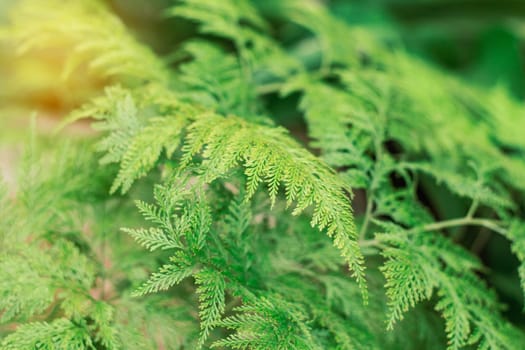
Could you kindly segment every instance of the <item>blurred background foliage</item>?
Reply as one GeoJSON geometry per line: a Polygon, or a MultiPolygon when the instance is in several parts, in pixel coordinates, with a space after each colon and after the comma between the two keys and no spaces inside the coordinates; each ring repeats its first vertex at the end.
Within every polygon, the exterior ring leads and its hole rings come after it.
{"type": "MultiPolygon", "coordinates": [[[[521,101],[525,96],[524,63],[523,54],[525,47],[525,0],[334,0],[325,2],[337,16],[350,23],[362,26],[380,35],[399,41],[411,52],[431,62],[443,70],[460,77],[477,88],[488,89],[498,86],[504,89],[521,101]]],[[[0,50],[0,163],[11,162],[13,157],[2,150],[3,144],[18,132],[26,132],[27,117],[34,110],[39,110],[41,129],[52,130],[56,120],[100,91],[108,82],[94,71],[79,68],[65,80],[63,73],[67,49],[42,50],[21,55],[5,44],[0,50]],[[41,121],[50,120],[49,125],[41,121]]],[[[181,43],[196,32],[196,26],[182,19],[167,16],[162,12],[173,1],[169,0],[107,0],[109,5],[135,35],[168,61],[175,60],[181,43]]],[[[484,250],[479,253],[485,264],[493,271],[490,283],[497,288],[505,303],[510,305],[507,316],[517,323],[525,324],[522,311],[523,303],[515,270],[518,263],[511,253],[508,241],[498,236],[491,236],[484,250]]],[[[285,101],[275,101],[274,109],[283,109],[282,123],[292,128],[299,138],[304,137],[300,113],[288,110],[285,101]]],[[[277,21],[273,24],[276,35],[293,40],[295,33],[283,23],[277,21]]],[[[0,0],[0,22],[6,20],[10,8],[17,0],[0,0]]],[[[260,8],[271,8],[272,1],[258,0],[260,8]]],[[[442,196],[441,202],[444,207],[448,202],[447,196],[436,191],[436,196],[442,196]]]]}
{"type": "MultiPolygon", "coordinates": [[[[411,51],[464,78],[473,84],[484,87],[502,85],[518,98],[525,97],[524,67],[523,56],[525,33],[525,2],[517,0],[334,0],[325,1],[336,15],[350,23],[360,25],[384,35],[396,37],[411,51]]],[[[19,56],[8,47],[2,46],[0,50],[0,102],[3,109],[17,107],[38,108],[54,115],[59,115],[84,101],[105,85],[95,74],[76,74],[64,79],[60,78],[63,70],[64,54],[59,50],[44,50],[35,54],[19,56]]],[[[158,53],[168,59],[176,55],[180,43],[196,32],[195,26],[179,18],[168,17],[162,12],[173,1],[167,0],[107,0],[109,4],[140,40],[146,43],[158,53]]],[[[0,21],[5,21],[10,7],[17,0],[0,0],[0,21]]],[[[276,34],[293,37],[283,23],[274,23],[276,34]]],[[[271,1],[258,0],[260,7],[271,7],[271,1]]]]}

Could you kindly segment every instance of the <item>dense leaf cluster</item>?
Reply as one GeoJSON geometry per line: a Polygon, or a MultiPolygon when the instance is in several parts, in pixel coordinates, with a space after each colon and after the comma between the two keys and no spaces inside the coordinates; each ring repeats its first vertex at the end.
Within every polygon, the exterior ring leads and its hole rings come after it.
{"type": "Polygon", "coordinates": [[[197,348],[272,349],[458,349],[476,345],[483,349],[517,349],[525,343],[524,333],[505,319],[497,294],[484,282],[482,262],[458,242],[464,234],[481,235],[488,230],[507,238],[520,262],[521,285],[525,291],[525,224],[522,219],[525,163],[525,108],[501,89],[478,90],[408,53],[394,35],[344,22],[316,1],[183,0],[166,9],[166,13],[196,24],[196,33],[184,42],[175,61],[168,64],[132,36],[120,20],[99,1],[17,0],[1,39],[24,54],[46,49],[67,50],[63,80],[83,69],[106,82],[104,93],[71,112],[67,122],[90,119],[96,133],[84,140],[68,140],[66,135],[55,137],[50,146],[33,134],[23,162],[16,191],[3,190],[0,213],[0,349],[193,349],[197,348]],[[282,126],[268,98],[292,101],[306,122],[310,144],[301,144],[282,126]],[[460,205],[460,211],[437,212],[421,193],[445,192],[460,205]],[[354,220],[352,200],[356,189],[365,195],[364,211],[354,220]],[[269,21],[281,22],[293,34],[290,39],[273,31],[269,21]]]}

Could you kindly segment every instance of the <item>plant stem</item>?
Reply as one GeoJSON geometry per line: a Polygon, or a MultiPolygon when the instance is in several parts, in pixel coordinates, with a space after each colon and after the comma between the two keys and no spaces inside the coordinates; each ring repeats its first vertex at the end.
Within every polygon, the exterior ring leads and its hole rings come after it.
{"type": "Polygon", "coordinates": [[[363,254],[366,256],[374,256],[379,255],[381,250],[387,249],[387,245],[384,244],[377,239],[370,239],[368,240],[364,240],[359,242],[359,245],[362,250],[363,254]],[[369,248],[375,248],[379,250],[379,251],[374,250],[369,248]]]}
{"type": "Polygon", "coordinates": [[[371,218],[373,202],[372,197],[370,192],[368,195],[366,209],[364,219],[359,235],[359,239],[360,241],[364,240],[368,228],[369,222],[371,218]]]}
{"type": "Polygon", "coordinates": [[[467,213],[466,217],[468,218],[472,218],[476,211],[479,203],[477,199],[473,201],[467,213]]]}
{"type": "Polygon", "coordinates": [[[502,227],[498,226],[497,222],[492,220],[485,219],[473,218],[467,216],[462,218],[447,220],[426,225],[420,227],[421,230],[426,231],[434,231],[441,230],[446,228],[460,226],[469,225],[480,226],[485,227],[493,231],[497,232],[501,234],[505,234],[506,230],[502,227]]]}
{"type": "Polygon", "coordinates": [[[381,161],[382,155],[382,147],[381,140],[378,135],[375,135],[374,140],[374,145],[375,153],[376,157],[371,182],[370,189],[367,194],[367,202],[364,220],[360,232],[359,236],[359,240],[363,240],[366,236],[367,231],[370,220],[372,216],[373,203],[374,193],[376,189],[378,180],[377,175],[379,171],[379,165],[381,161]]]}
{"type": "Polygon", "coordinates": [[[256,92],[260,95],[263,95],[273,93],[278,91],[282,88],[283,84],[282,82],[277,82],[275,83],[270,83],[263,85],[261,85],[256,88],[256,92]]]}
{"type": "Polygon", "coordinates": [[[363,240],[359,242],[359,245],[362,247],[380,246],[380,242],[376,239],[372,239],[368,240],[363,240]]]}

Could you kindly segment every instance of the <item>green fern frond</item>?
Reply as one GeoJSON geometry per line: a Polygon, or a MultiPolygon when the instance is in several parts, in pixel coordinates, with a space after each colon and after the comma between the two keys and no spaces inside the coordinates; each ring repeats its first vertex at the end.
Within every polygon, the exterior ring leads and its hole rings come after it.
{"type": "Polygon", "coordinates": [[[245,0],[235,1],[229,0],[225,1],[220,4],[216,2],[208,0],[185,0],[181,3],[167,12],[175,16],[179,16],[197,21],[203,25],[200,28],[203,33],[222,36],[231,39],[236,42],[242,43],[242,38],[243,32],[238,30],[241,26],[241,21],[245,21],[260,29],[265,29],[267,25],[250,2],[245,0]]]}
{"type": "Polygon", "coordinates": [[[227,0],[218,5],[214,1],[204,0],[186,0],[172,8],[168,13],[199,23],[200,32],[217,36],[230,41],[235,45],[236,55],[223,53],[219,56],[220,51],[214,46],[198,41],[190,41],[186,46],[194,58],[193,62],[181,65],[181,80],[189,83],[190,90],[189,95],[219,102],[218,111],[228,114],[233,113],[245,118],[259,120],[261,107],[256,97],[258,92],[265,93],[264,84],[259,91],[257,85],[265,83],[271,79],[285,77],[295,72],[302,70],[302,64],[296,59],[285,52],[276,41],[268,35],[268,26],[265,20],[250,1],[235,1],[227,0]],[[193,88],[197,88],[198,95],[194,96],[193,88]],[[206,89],[199,85],[206,82],[206,89]],[[279,61],[278,65],[273,63],[279,61]],[[231,106],[229,110],[224,109],[231,106]]]}
{"type": "Polygon", "coordinates": [[[177,140],[180,140],[179,135],[187,121],[177,116],[171,118],[167,117],[161,118],[149,118],[148,125],[135,135],[133,139],[122,156],[120,170],[111,188],[111,192],[115,192],[120,187],[123,193],[127,192],[135,180],[145,175],[153,168],[161,154],[164,150],[168,159],[178,147],[177,140]]]}
{"type": "Polygon", "coordinates": [[[520,333],[503,320],[499,314],[499,306],[493,293],[489,291],[473,272],[481,267],[473,257],[443,237],[427,233],[415,234],[398,233],[377,236],[380,240],[393,246],[385,249],[384,256],[388,259],[382,269],[387,279],[387,295],[389,299],[390,315],[387,327],[392,328],[395,321],[401,320],[405,312],[419,302],[430,299],[435,288],[439,299],[434,309],[441,312],[445,320],[445,329],[448,339],[448,349],[458,349],[477,343],[483,347],[488,343],[492,343],[493,348],[512,349],[512,337],[520,333]],[[491,319],[492,326],[487,327],[481,320],[491,319]],[[446,255],[441,254],[448,251],[446,255]]]}
{"type": "MultiPolygon", "coordinates": [[[[346,193],[350,193],[348,186],[337,178],[331,170],[293,140],[281,129],[258,125],[247,122],[240,118],[232,116],[226,118],[215,114],[194,109],[194,115],[186,115],[186,131],[180,129],[182,122],[178,119],[167,116],[162,123],[164,135],[174,134],[170,136],[142,139],[140,131],[126,133],[131,139],[116,143],[125,149],[110,146],[120,134],[117,124],[110,125],[112,132],[103,145],[109,152],[110,160],[121,158],[121,168],[113,189],[124,183],[127,190],[133,180],[142,175],[153,166],[158,155],[152,154],[149,150],[166,148],[165,142],[169,140],[178,145],[177,135],[187,134],[183,142],[180,164],[183,168],[193,162],[196,155],[201,154],[198,177],[205,184],[226,176],[240,164],[244,169],[246,177],[246,199],[250,199],[255,193],[260,183],[266,183],[272,204],[276,201],[280,187],[284,185],[284,191],[288,203],[297,202],[293,213],[297,215],[311,205],[314,209],[311,223],[334,237],[334,243],[341,251],[364,291],[365,287],[362,257],[355,239],[356,235],[351,210],[346,193]],[[148,158],[146,162],[141,159],[141,154],[148,158]],[[128,158],[124,159],[124,154],[129,154],[128,158]],[[140,169],[133,165],[140,164],[140,169]]],[[[157,134],[147,131],[148,136],[157,134]]],[[[123,130],[132,128],[124,125],[123,130]]],[[[125,100],[128,101],[130,95],[126,95],[125,100]]],[[[134,120],[131,125],[137,125],[134,120]]],[[[180,104],[174,101],[174,105],[180,104]]]]}
{"type": "Polygon", "coordinates": [[[512,252],[516,255],[520,262],[520,265],[518,269],[518,273],[521,281],[521,287],[524,294],[525,294],[525,222],[516,220],[512,222],[508,230],[506,235],[512,242],[512,252]]]}
{"type": "Polygon", "coordinates": [[[246,177],[246,199],[251,198],[260,183],[266,182],[272,203],[276,200],[277,193],[282,183],[288,203],[298,202],[293,212],[296,216],[309,206],[314,208],[311,224],[322,230],[326,229],[329,236],[333,237],[335,246],[341,250],[342,255],[348,263],[355,277],[364,290],[365,286],[362,264],[363,260],[358,246],[354,240],[356,236],[351,210],[343,189],[350,190],[335,177],[329,168],[318,162],[316,158],[297,144],[279,129],[249,124],[241,119],[233,117],[226,118],[212,115],[199,119],[189,127],[188,136],[183,147],[183,165],[201,151],[203,159],[200,167],[203,181],[207,183],[226,175],[231,168],[239,162],[243,165],[246,177]]]}
{"type": "Polygon", "coordinates": [[[42,313],[56,300],[55,289],[61,287],[66,289],[57,297],[64,300],[63,307],[67,314],[69,301],[80,296],[81,301],[85,302],[87,298],[86,294],[94,281],[94,268],[91,262],[70,242],[59,240],[48,250],[43,252],[36,246],[24,249],[22,247],[12,248],[4,254],[0,260],[2,284],[0,286],[0,293],[2,297],[0,303],[0,309],[2,313],[1,321],[3,322],[19,319],[23,320],[30,319],[33,315],[42,313]],[[24,285],[18,284],[19,277],[31,281],[24,285]]]}
{"type": "MultiPolygon", "coordinates": [[[[27,264],[27,258],[22,256],[18,257],[5,253],[0,257],[0,262],[2,283],[0,286],[0,309],[2,312],[1,321],[5,322],[17,317],[26,319],[35,314],[43,312],[54,301],[54,292],[47,283],[42,283],[42,277],[27,264]],[[25,285],[19,285],[16,281],[21,278],[28,281],[25,285]]],[[[34,254],[33,257],[44,258],[41,254],[34,254]]],[[[37,258],[32,261],[41,262],[37,258]]]]}
{"type": "Polygon", "coordinates": [[[134,292],[134,296],[141,296],[150,293],[155,293],[160,291],[164,291],[179,283],[184,279],[192,275],[194,272],[195,267],[192,259],[183,252],[177,252],[170,259],[170,263],[165,265],[159,269],[159,271],[152,274],[148,281],[146,282],[134,292]]]}
{"type": "Polygon", "coordinates": [[[122,231],[128,234],[136,240],[140,244],[151,251],[158,249],[173,249],[182,248],[181,243],[177,239],[172,237],[165,234],[164,230],[157,228],[152,227],[148,229],[141,228],[135,229],[124,228],[122,231]]]}
{"type": "MultiPolygon", "coordinates": [[[[163,53],[171,50],[165,36],[177,42],[169,64],[134,38],[124,23],[134,22],[127,9],[135,9],[131,3],[106,6],[101,0],[14,0],[7,26],[0,28],[0,48],[17,49],[24,59],[50,55],[63,67],[63,78],[68,83],[84,72],[106,91],[71,112],[65,124],[88,118],[94,129],[85,139],[62,142],[70,133],[40,135],[36,120],[13,187],[0,189],[0,349],[159,349],[174,350],[203,348],[264,349],[466,349],[516,349],[525,343],[514,311],[511,325],[498,300],[503,293],[514,292],[489,258],[487,269],[476,255],[493,256],[491,233],[503,234],[518,259],[522,288],[525,292],[525,229],[522,221],[525,165],[523,107],[503,86],[488,91],[474,86],[420,58],[398,30],[364,4],[310,0],[183,0],[166,5],[167,23],[156,5],[143,3],[162,32],[154,47],[163,53]]],[[[54,92],[63,112],[77,92],[54,92]]],[[[9,159],[18,157],[19,145],[1,139],[0,157],[8,144],[9,159]]],[[[38,69],[30,69],[20,76],[39,83],[38,69]]],[[[139,26],[138,37],[150,38],[139,26]]]]}
{"type": "Polygon", "coordinates": [[[122,343],[117,328],[114,323],[115,319],[115,311],[114,307],[104,302],[95,302],[90,313],[90,316],[93,320],[94,325],[88,325],[88,329],[95,334],[94,338],[94,342],[103,346],[108,349],[122,349],[122,343]]]}
{"type": "Polygon", "coordinates": [[[41,349],[45,350],[66,349],[79,350],[92,349],[96,349],[94,344],[90,337],[85,324],[76,324],[64,318],[60,318],[51,322],[35,322],[26,324],[21,326],[13,333],[7,336],[0,344],[0,349],[5,350],[26,350],[41,349]]]}
{"type": "Polygon", "coordinates": [[[180,66],[180,71],[177,77],[180,82],[180,97],[213,109],[222,114],[226,115],[232,113],[256,120],[261,108],[257,101],[255,87],[243,70],[238,58],[234,55],[228,53],[216,45],[201,40],[186,43],[183,50],[191,56],[191,61],[180,66]]]}
{"type": "Polygon", "coordinates": [[[220,272],[209,269],[204,269],[195,274],[195,282],[199,287],[195,290],[199,296],[199,314],[201,329],[199,344],[202,346],[208,337],[211,331],[219,322],[225,310],[225,292],[226,282],[220,272]]]}
{"type": "Polygon", "coordinates": [[[439,169],[432,165],[428,164],[411,164],[407,166],[407,168],[426,173],[436,178],[437,182],[442,182],[454,193],[462,197],[470,198],[471,199],[494,208],[512,208],[512,202],[508,199],[508,195],[504,193],[498,193],[487,185],[484,178],[475,179],[460,175],[443,167],[443,166],[439,169]]]}
{"type": "Polygon", "coordinates": [[[276,349],[276,350],[293,348],[298,349],[320,349],[313,339],[309,328],[305,323],[306,316],[303,310],[296,305],[289,303],[282,299],[277,295],[271,295],[260,298],[235,309],[239,314],[225,318],[219,324],[222,326],[236,331],[237,332],[224,339],[219,340],[213,343],[211,347],[229,347],[235,349],[276,349]]]}

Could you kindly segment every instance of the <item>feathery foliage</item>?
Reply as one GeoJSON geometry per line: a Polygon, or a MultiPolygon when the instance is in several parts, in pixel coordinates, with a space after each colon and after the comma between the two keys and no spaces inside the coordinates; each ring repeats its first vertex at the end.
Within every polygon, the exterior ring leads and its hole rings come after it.
{"type": "Polygon", "coordinates": [[[493,235],[505,241],[520,262],[512,279],[525,291],[525,227],[523,221],[525,153],[523,106],[503,88],[483,89],[433,65],[405,48],[401,34],[393,28],[387,31],[334,12],[346,8],[336,0],[332,6],[316,1],[182,0],[167,4],[162,15],[188,31],[165,60],[134,37],[111,8],[99,0],[42,1],[16,0],[0,33],[2,44],[25,56],[58,49],[65,80],[86,71],[105,86],[98,96],[71,110],[58,134],[29,136],[14,188],[0,187],[0,349],[464,349],[517,349],[525,343],[523,326],[504,309],[509,297],[479,254],[493,235]],[[93,131],[81,140],[68,136],[66,124],[81,125],[87,119],[93,131]],[[305,136],[285,119],[298,114],[306,124],[305,136]]]}

